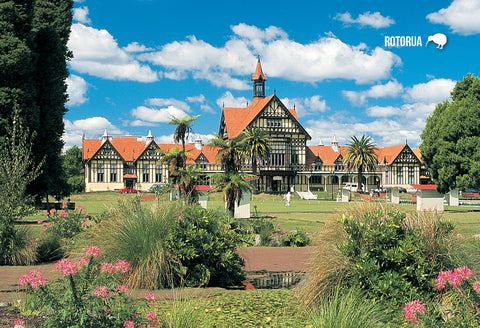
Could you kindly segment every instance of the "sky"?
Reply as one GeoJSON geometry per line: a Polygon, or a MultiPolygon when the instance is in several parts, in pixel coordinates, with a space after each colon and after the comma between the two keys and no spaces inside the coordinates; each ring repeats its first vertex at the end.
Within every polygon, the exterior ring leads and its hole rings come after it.
{"type": "Polygon", "coordinates": [[[82,136],[91,139],[100,138],[106,129],[110,136],[146,136],[150,130],[158,143],[173,143],[174,126],[168,124],[171,118],[200,115],[193,125],[194,133],[206,143],[219,130],[222,107],[243,107],[252,102],[253,90],[251,79],[259,56],[266,76],[266,96],[275,93],[289,109],[295,107],[299,121],[312,138],[307,145],[329,145],[334,137],[344,146],[352,136],[369,135],[381,147],[406,143],[414,149],[421,144],[421,135],[426,119],[440,102],[448,101],[454,85],[470,72],[477,76],[480,69],[480,0],[383,1],[323,0],[202,1],[130,0],[81,0],[74,3],[73,20],[68,47],[74,53],[68,64],[70,75],[67,80],[69,99],[65,118],[65,149],[81,144],[82,136]]]}

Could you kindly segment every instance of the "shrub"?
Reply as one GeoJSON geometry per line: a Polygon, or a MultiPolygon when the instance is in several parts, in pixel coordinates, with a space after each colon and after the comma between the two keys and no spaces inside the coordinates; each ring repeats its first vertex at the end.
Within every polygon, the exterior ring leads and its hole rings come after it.
{"type": "Polygon", "coordinates": [[[146,302],[154,300],[150,295],[146,295],[146,299],[133,301],[129,295],[129,287],[121,283],[123,276],[127,275],[129,270],[129,263],[119,260],[116,264],[106,263],[101,264],[99,260],[100,250],[95,247],[89,247],[86,253],[87,258],[81,258],[75,261],[68,259],[62,259],[56,263],[56,268],[63,272],[63,277],[56,283],[47,283],[39,271],[32,271],[19,278],[20,285],[25,287],[28,295],[25,306],[27,310],[43,313],[45,320],[41,327],[65,328],[70,327],[130,327],[148,324],[155,327],[157,323],[156,315],[146,311],[146,302]]]}
{"type": "Polygon", "coordinates": [[[234,252],[240,243],[237,233],[230,229],[229,219],[213,211],[205,210],[198,206],[181,207],[176,204],[166,204],[143,206],[137,197],[129,200],[123,200],[103,214],[103,219],[81,238],[76,245],[94,242],[101,247],[107,259],[122,258],[131,263],[132,273],[129,277],[128,284],[136,288],[161,288],[177,286],[185,284],[189,286],[210,285],[229,285],[239,283],[243,278],[243,260],[234,252]]]}
{"type": "Polygon", "coordinates": [[[46,221],[40,220],[37,222],[43,227],[40,233],[53,234],[64,240],[69,240],[73,238],[82,231],[88,228],[89,224],[88,216],[84,213],[82,208],[70,212],[67,208],[67,203],[63,201],[62,210],[57,212],[54,208],[44,214],[46,221]]]}
{"type": "Polygon", "coordinates": [[[437,272],[454,265],[458,259],[455,255],[454,241],[452,237],[453,225],[430,213],[404,213],[393,207],[380,204],[361,203],[347,207],[337,222],[327,229],[324,233],[320,233],[319,252],[332,251],[324,255],[319,255],[314,263],[305,295],[309,299],[318,299],[319,295],[332,289],[339,283],[360,288],[371,298],[388,302],[392,311],[399,308],[413,298],[429,298],[434,292],[431,282],[437,272]]]}
{"type": "Polygon", "coordinates": [[[36,239],[28,228],[24,226],[13,226],[9,235],[8,241],[9,241],[5,251],[2,255],[4,263],[8,263],[10,265],[30,265],[34,264],[37,260],[37,243],[36,239]]]}
{"type": "Polygon", "coordinates": [[[294,231],[284,235],[281,239],[282,244],[283,246],[292,247],[304,247],[310,244],[310,239],[306,233],[301,231],[294,231]]]}

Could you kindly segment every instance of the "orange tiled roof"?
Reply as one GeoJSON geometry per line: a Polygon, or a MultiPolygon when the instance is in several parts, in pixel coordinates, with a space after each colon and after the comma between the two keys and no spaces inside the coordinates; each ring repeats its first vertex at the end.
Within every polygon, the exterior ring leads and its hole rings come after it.
{"type": "Polygon", "coordinates": [[[407,145],[406,144],[402,144],[400,145],[390,146],[386,147],[378,148],[377,153],[377,160],[378,158],[379,165],[384,165],[384,163],[385,159],[388,164],[392,164],[393,162],[403,150],[407,145]]]}
{"type": "Polygon", "coordinates": [[[320,146],[307,146],[307,156],[306,161],[307,165],[313,164],[316,158],[319,157],[324,165],[334,165],[335,161],[341,156],[343,156],[347,147],[339,147],[339,151],[335,152],[331,146],[318,145],[320,146]]]}
{"type": "Polygon", "coordinates": [[[416,148],[412,149],[412,150],[419,160],[423,163],[422,157],[421,153],[420,148],[416,148]]]}
{"type": "MultiPolygon", "coordinates": [[[[145,142],[144,140],[139,140],[135,137],[112,137],[107,141],[105,141],[98,139],[84,139],[82,145],[82,156],[84,161],[89,161],[98,151],[104,143],[109,142],[113,147],[125,161],[136,161],[150,145],[152,141],[145,142]]],[[[212,147],[204,146],[201,151],[197,149],[194,144],[185,144],[186,151],[190,154],[187,158],[187,164],[194,164],[196,159],[203,153],[207,159],[209,164],[216,164],[215,157],[218,150],[212,147]]],[[[168,152],[170,150],[175,147],[181,149],[182,146],[177,144],[158,144],[157,146],[164,151],[168,152]]]]}
{"type": "Polygon", "coordinates": [[[223,115],[229,139],[233,139],[239,135],[261,111],[270,101],[274,96],[274,95],[264,98],[257,97],[253,99],[252,104],[245,108],[223,108],[223,115]]]}
{"type": "Polygon", "coordinates": [[[259,77],[262,77],[263,80],[267,80],[267,76],[264,74],[261,65],[260,60],[259,58],[256,67],[255,73],[252,75],[251,80],[253,81],[259,79],[259,77]]]}

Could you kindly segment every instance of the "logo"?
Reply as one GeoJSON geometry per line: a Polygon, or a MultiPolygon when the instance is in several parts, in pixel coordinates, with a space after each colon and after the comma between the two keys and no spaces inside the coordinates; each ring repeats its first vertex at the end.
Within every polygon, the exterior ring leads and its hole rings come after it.
{"type": "MultiPolygon", "coordinates": [[[[410,36],[384,36],[384,44],[386,48],[393,47],[401,48],[406,47],[423,47],[422,38],[420,35],[415,36],[414,35],[410,36]]],[[[443,48],[447,42],[447,36],[442,33],[438,33],[433,35],[429,36],[425,46],[430,42],[437,44],[437,49],[443,49],[443,48]]]]}
{"type": "Polygon", "coordinates": [[[447,37],[446,35],[441,33],[438,33],[434,35],[428,37],[428,42],[427,40],[426,47],[430,41],[435,42],[433,43],[437,44],[437,49],[443,49],[444,46],[447,42],[447,37]]]}

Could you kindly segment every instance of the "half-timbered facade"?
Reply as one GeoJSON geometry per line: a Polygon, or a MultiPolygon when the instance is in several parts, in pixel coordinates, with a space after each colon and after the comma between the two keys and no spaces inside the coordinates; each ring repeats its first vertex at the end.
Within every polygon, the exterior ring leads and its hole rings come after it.
{"type": "MultiPolygon", "coordinates": [[[[347,147],[340,147],[334,136],[331,145],[306,146],[311,137],[299,122],[295,109],[288,109],[276,95],[265,97],[265,83],[267,76],[263,73],[260,61],[258,61],[255,72],[252,76],[253,86],[253,101],[245,107],[239,108],[223,107],[218,135],[227,141],[238,136],[249,127],[258,128],[268,133],[271,150],[270,158],[262,163],[257,163],[259,176],[257,187],[260,191],[283,192],[289,190],[294,186],[296,191],[326,191],[334,193],[346,183],[357,182],[357,172],[348,172],[343,162],[343,156],[347,147]]],[[[167,152],[173,148],[182,146],[173,144],[157,144],[150,131],[147,137],[111,137],[105,132],[100,140],[83,139],[82,153],[85,166],[85,179],[86,191],[115,190],[130,186],[144,191],[156,184],[168,183],[169,177],[168,168],[164,165],[158,165],[160,157],[159,149],[167,152]]],[[[387,186],[406,186],[423,182],[421,178],[428,178],[424,169],[417,149],[413,150],[406,144],[388,147],[379,147],[376,152],[378,164],[374,171],[363,173],[365,179],[362,183],[367,190],[387,186]]],[[[203,183],[208,183],[209,174],[221,171],[221,165],[215,161],[217,149],[202,145],[202,141],[197,138],[196,142],[185,145],[188,153],[187,165],[195,165],[205,172],[203,183]]],[[[245,163],[241,169],[248,173],[252,172],[251,163],[245,163]]]]}

